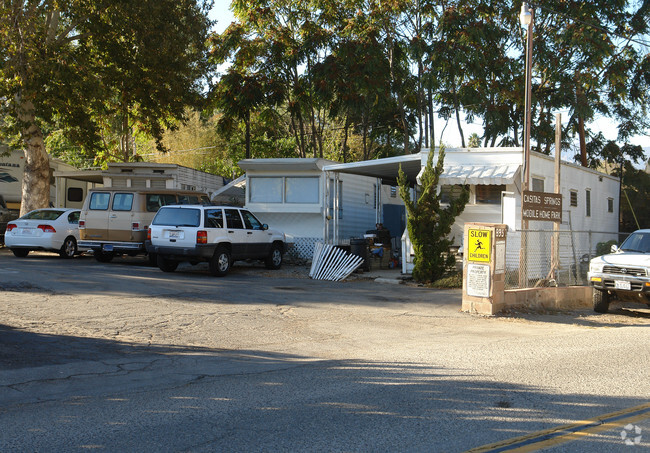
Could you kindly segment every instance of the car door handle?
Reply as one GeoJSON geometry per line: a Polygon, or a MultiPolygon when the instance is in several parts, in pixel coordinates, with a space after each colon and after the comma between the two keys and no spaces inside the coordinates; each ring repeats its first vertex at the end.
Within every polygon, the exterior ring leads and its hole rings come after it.
{"type": "Polygon", "coordinates": [[[254,233],[250,232],[247,232],[248,235],[252,235],[254,233]]]}
{"type": "Polygon", "coordinates": [[[117,215],[116,214],[112,214],[111,216],[110,214],[110,218],[117,218],[117,215]]]}
{"type": "Polygon", "coordinates": [[[230,234],[233,234],[235,232],[232,230],[228,230],[229,235],[230,234]]]}

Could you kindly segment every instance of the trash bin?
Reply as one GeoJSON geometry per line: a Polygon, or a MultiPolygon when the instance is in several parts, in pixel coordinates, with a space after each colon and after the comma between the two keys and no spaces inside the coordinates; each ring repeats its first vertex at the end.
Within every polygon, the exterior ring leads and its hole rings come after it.
{"type": "Polygon", "coordinates": [[[369,262],[368,257],[367,242],[365,238],[350,238],[350,253],[360,257],[365,261],[359,267],[365,271],[369,271],[369,262]]]}

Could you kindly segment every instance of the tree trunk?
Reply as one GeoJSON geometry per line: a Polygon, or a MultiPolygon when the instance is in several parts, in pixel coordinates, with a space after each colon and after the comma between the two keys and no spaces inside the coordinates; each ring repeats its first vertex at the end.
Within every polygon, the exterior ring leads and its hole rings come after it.
{"type": "Polygon", "coordinates": [[[434,109],[432,91],[430,88],[428,91],[429,121],[430,135],[431,150],[435,149],[436,144],[435,143],[435,138],[434,115],[434,109]]]}
{"type": "Polygon", "coordinates": [[[409,136],[408,125],[406,119],[406,114],[401,90],[401,86],[399,86],[395,77],[394,58],[394,49],[391,44],[389,47],[389,64],[391,79],[393,85],[393,89],[397,97],[399,114],[404,136],[404,155],[409,154],[409,136]]]}
{"type": "Polygon", "coordinates": [[[45,149],[43,134],[35,119],[35,109],[32,101],[20,101],[18,104],[17,115],[22,124],[21,133],[24,145],[25,161],[22,185],[22,196],[20,214],[21,216],[35,209],[45,208],[49,206],[50,184],[50,174],[49,159],[45,149]]]}
{"type": "Polygon", "coordinates": [[[251,156],[251,143],[250,122],[251,122],[250,117],[250,108],[246,113],[245,125],[246,129],[245,135],[245,158],[250,160],[251,156]]]}
{"type": "Polygon", "coordinates": [[[465,149],[465,144],[464,135],[461,122],[459,108],[459,104],[457,96],[456,87],[454,83],[452,87],[453,92],[455,112],[458,130],[460,135],[461,141],[461,147],[465,149]]]}
{"type": "Polygon", "coordinates": [[[586,149],[586,145],[585,130],[584,121],[583,117],[579,115],[578,118],[578,128],[580,148],[580,154],[581,164],[584,168],[588,166],[586,149]]]}
{"type": "Polygon", "coordinates": [[[346,118],[344,128],[344,135],[342,151],[343,162],[347,164],[347,157],[348,159],[347,152],[348,130],[350,125],[349,116],[346,116],[346,118]]]}

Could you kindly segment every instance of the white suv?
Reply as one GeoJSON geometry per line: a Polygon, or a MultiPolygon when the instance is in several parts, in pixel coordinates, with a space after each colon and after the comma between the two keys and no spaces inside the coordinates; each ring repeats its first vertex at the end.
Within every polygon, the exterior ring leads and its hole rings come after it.
{"type": "Polygon", "coordinates": [[[622,300],[644,303],[650,305],[650,229],[634,231],[619,247],[612,246],[612,253],[594,258],[590,261],[588,279],[593,289],[593,310],[600,313],[606,313],[609,307],[610,299],[614,298],[622,300]]]}
{"type": "Polygon", "coordinates": [[[173,272],[181,261],[188,261],[193,264],[207,260],[211,274],[221,276],[228,274],[234,260],[257,259],[265,261],[266,267],[270,269],[277,269],[281,266],[285,249],[285,234],[269,229],[267,225],[261,223],[250,211],[240,208],[227,206],[172,205],[160,207],[149,228],[146,249],[151,254],[156,254],[158,267],[165,272],[173,272]]]}

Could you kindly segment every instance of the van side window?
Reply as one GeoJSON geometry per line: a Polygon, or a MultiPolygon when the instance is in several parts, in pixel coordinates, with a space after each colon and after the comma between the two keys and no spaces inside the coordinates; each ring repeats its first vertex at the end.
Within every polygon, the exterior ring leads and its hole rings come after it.
{"type": "Polygon", "coordinates": [[[238,210],[234,209],[225,209],[225,215],[227,224],[227,228],[239,229],[243,229],[243,223],[238,210]]]}
{"type": "Polygon", "coordinates": [[[130,211],[132,207],[134,195],[133,193],[115,193],[112,208],[115,211],[130,211]]]}
{"type": "Polygon", "coordinates": [[[157,194],[146,194],[146,212],[157,212],[158,210],[163,204],[162,196],[157,194]]]}
{"type": "Polygon", "coordinates": [[[206,228],[223,228],[223,215],[221,209],[213,209],[205,211],[205,224],[206,228]]]}
{"type": "Polygon", "coordinates": [[[95,192],[91,194],[91,197],[89,207],[90,210],[107,210],[109,206],[110,197],[110,193],[104,192],[95,192]]]}

